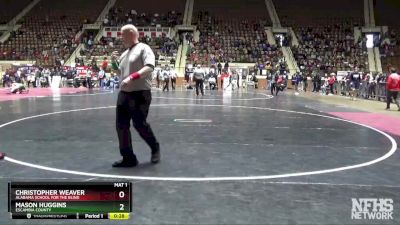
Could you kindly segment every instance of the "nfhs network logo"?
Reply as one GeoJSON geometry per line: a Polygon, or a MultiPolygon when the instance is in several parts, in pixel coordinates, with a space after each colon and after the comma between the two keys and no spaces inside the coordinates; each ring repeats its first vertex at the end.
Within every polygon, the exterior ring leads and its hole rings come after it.
{"type": "Polygon", "coordinates": [[[360,220],[364,219],[365,220],[393,220],[393,203],[394,203],[393,199],[362,198],[357,199],[352,197],[352,210],[351,219],[360,220]]]}

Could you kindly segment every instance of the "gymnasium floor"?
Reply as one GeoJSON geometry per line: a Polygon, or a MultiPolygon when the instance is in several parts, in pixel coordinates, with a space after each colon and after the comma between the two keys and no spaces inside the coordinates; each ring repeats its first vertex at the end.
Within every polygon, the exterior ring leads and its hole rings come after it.
{"type": "Polygon", "coordinates": [[[400,154],[396,146],[400,139],[400,121],[396,114],[373,113],[343,104],[331,104],[312,97],[296,96],[288,92],[272,97],[265,91],[245,91],[238,93],[207,92],[205,97],[196,97],[192,91],[180,91],[165,93],[155,90],[148,120],[161,144],[162,160],[160,164],[154,165],[149,164],[150,150],[135,132],[133,132],[134,148],[141,164],[136,168],[112,168],[111,164],[119,158],[115,128],[115,105],[117,92],[96,91],[75,93],[69,92],[37,98],[32,96],[15,100],[7,99],[0,100],[0,152],[5,152],[8,156],[0,162],[0,224],[225,224],[400,224],[400,154]],[[7,211],[7,182],[12,181],[95,181],[128,180],[133,183],[133,218],[129,221],[32,221],[10,220],[7,211]],[[393,220],[351,220],[352,198],[391,198],[394,202],[393,220]]]}

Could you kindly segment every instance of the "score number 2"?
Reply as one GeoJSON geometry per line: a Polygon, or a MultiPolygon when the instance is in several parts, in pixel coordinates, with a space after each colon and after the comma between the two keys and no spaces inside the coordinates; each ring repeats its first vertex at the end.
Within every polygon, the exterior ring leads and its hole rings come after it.
{"type": "MultiPolygon", "coordinates": [[[[120,198],[124,198],[125,196],[125,192],[124,191],[120,191],[119,194],[119,196],[120,198]]],[[[124,211],[124,204],[120,204],[120,211],[124,211]]]]}

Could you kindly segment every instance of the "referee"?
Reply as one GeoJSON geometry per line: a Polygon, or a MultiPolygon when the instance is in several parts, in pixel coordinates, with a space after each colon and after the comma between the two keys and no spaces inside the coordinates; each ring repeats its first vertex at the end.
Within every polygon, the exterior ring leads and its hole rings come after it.
{"type": "Polygon", "coordinates": [[[139,163],[133,151],[130,128],[130,123],[132,119],[133,126],[139,134],[151,148],[151,163],[158,163],[160,160],[160,147],[149,124],[146,121],[149,111],[150,104],[152,99],[151,92],[152,73],[155,65],[155,57],[153,52],[149,46],[143,43],[140,43],[138,39],[139,35],[137,28],[132,25],[124,25],[121,29],[123,43],[127,50],[118,57],[118,52],[112,52],[112,66],[114,70],[119,70],[120,80],[120,90],[118,97],[116,111],[116,128],[118,136],[120,153],[123,159],[114,163],[112,167],[135,167],[139,163]]]}

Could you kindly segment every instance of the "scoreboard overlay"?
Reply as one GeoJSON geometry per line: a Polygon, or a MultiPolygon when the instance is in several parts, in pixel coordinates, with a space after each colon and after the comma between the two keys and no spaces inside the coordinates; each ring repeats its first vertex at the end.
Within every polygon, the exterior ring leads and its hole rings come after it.
{"type": "Polygon", "coordinates": [[[130,219],[130,214],[132,211],[132,184],[128,182],[50,182],[12,182],[8,184],[8,209],[12,219],[100,219],[125,220],[130,219]]]}

